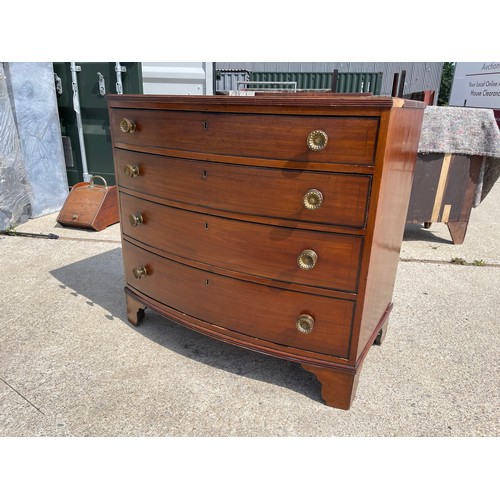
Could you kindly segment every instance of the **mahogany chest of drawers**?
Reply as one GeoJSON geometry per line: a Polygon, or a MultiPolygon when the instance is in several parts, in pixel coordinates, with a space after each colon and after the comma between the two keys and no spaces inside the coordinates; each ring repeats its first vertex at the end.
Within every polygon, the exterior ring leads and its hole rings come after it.
{"type": "Polygon", "coordinates": [[[300,363],[321,381],[323,400],[331,406],[348,410],[354,396],[361,366],[372,343],[380,343],[388,321],[424,107],[422,103],[387,97],[336,95],[309,96],[269,95],[257,97],[114,95],[108,97],[116,176],[118,185],[128,320],[136,326],[143,318],[147,307],[193,330],[239,346],[300,363]]]}

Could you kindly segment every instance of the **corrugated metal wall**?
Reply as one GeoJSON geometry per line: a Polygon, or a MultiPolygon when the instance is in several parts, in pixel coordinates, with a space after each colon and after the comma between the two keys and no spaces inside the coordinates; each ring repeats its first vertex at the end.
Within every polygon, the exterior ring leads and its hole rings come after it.
{"type": "MultiPolygon", "coordinates": [[[[333,72],[249,72],[216,70],[216,91],[241,90],[254,90],[285,91],[331,90],[333,83],[333,72]]],[[[338,72],[335,85],[336,92],[370,92],[375,95],[380,95],[382,79],[382,73],[352,73],[338,72]]]]}
{"type": "Polygon", "coordinates": [[[437,99],[440,85],[443,62],[216,62],[216,69],[232,69],[247,70],[253,72],[332,72],[336,69],[340,72],[367,73],[383,72],[381,95],[391,95],[394,74],[406,70],[406,75],[403,95],[424,90],[432,90],[436,91],[435,103],[437,99]]]}

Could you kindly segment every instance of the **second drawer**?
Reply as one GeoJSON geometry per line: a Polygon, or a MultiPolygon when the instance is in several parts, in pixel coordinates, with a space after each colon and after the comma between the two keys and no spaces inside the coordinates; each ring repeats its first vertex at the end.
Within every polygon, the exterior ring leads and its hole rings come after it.
{"type": "Polygon", "coordinates": [[[365,226],[371,180],[370,175],[345,174],[255,167],[188,160],[127,151],[114,148],[117,182],[120,186],[136,192],[196,206],[231,212],[307,222],[363,228],[365,226]]]}
{"type": "Polygon", "coordinates": [[[120,192],[120,203],[123,233],[145,244],[183,258],[229,270],[281,281],[350,292],[357,291],[358,271],[362,246],[362,237],[356,236],[273,226],[207,215],[171,207],[147,201],[120,192]]]}

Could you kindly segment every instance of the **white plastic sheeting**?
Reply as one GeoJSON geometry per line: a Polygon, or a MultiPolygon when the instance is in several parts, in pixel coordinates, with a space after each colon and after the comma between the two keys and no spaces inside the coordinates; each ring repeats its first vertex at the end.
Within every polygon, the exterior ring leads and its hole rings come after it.
{"type": "Polygon", "coordinates": [[[3,64],[0,63],[0,231],[4,231],[16,225],[27,221],[31,214],[32,200],[32,191],[27,179],[23,155],[9,97],[3,64]]]}
{"type": "Polygon", "coordinates": [[[4,67],[22,151],[28,180],[32,190],[33,196],[31,217],[38,217],[60,210],[65,201],[68,194],[68,183],[59,120],[52,63],[4,63],[4,67]]]}

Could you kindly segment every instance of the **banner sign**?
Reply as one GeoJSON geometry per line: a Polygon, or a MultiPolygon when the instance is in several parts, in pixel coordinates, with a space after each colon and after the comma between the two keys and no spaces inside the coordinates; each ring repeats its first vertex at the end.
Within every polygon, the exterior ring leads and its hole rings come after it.
{"type": "Polygon", "coordinates": [[[454,78],[450,95],[449,106],[458,106],[493,109],[500,109],[500,62],[469,62],[465,63],[456,63],[454,78]]]}

